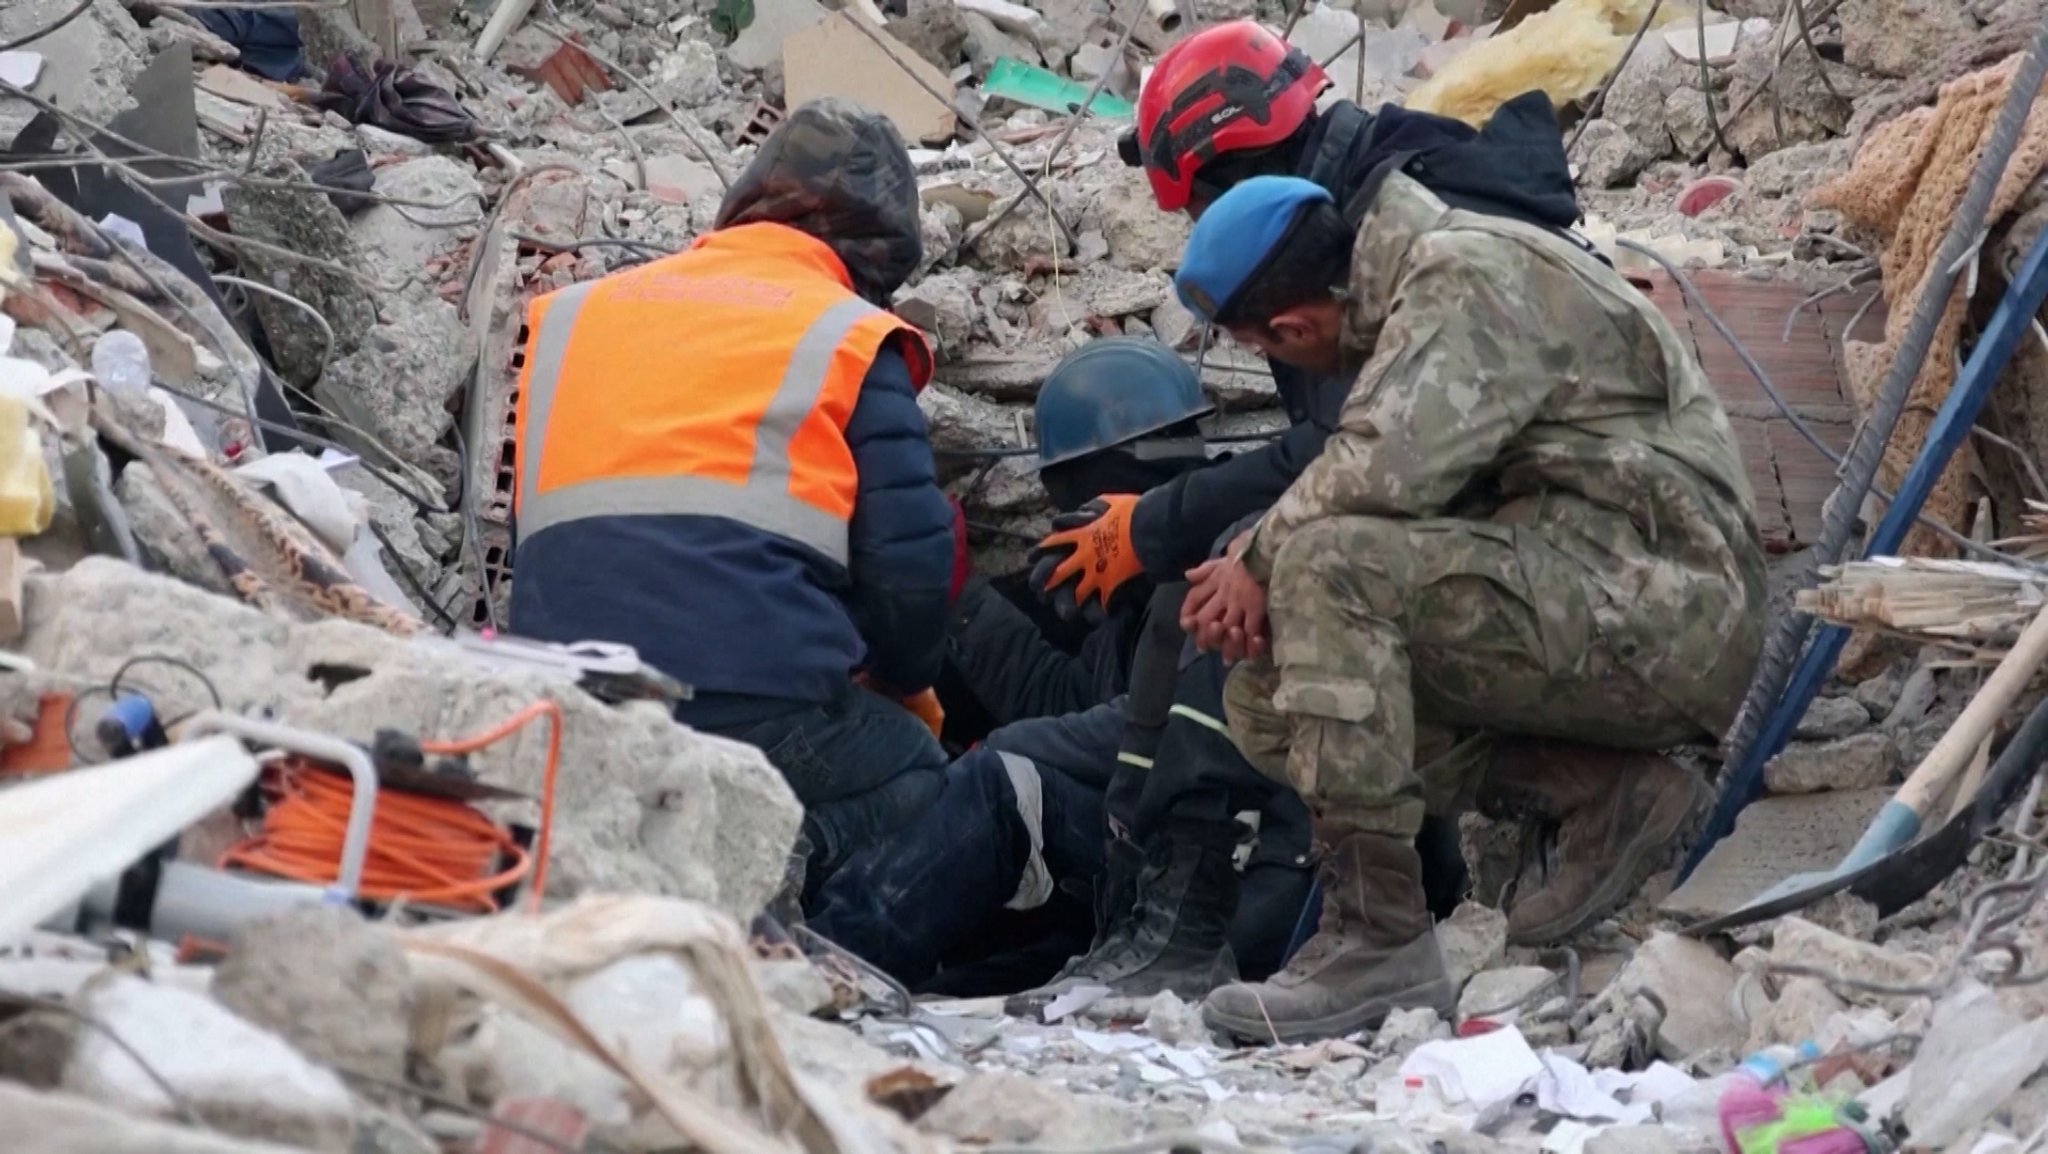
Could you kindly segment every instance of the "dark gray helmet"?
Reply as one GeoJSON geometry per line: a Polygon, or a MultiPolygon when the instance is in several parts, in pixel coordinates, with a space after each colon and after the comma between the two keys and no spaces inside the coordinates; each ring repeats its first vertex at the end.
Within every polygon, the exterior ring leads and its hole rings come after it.
{"type": "Polygon", "coordinates": [[[917,268],[922,255],[918,192],[913,167],[899,134],[886,118],[845,100],[827,97],[798,107],[772,132],[724,197],[715,224],[716,229],[756,223],[780,223],[822,240],[839,256],[861,296],[882,307],[917,268]]]}

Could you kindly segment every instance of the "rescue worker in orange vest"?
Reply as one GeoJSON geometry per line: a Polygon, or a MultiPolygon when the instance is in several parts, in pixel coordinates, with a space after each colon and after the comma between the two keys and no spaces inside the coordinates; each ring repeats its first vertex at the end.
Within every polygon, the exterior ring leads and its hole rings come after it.
{"type": "Polygon", "coordinates": [[[910,157],[889,121],[845,101],[823,100],[799,107],[770,136],[724,198],[713,230],[679,254],[542,297],[532,305],[518,419],[517,546],[510,626],[521,635],[550,641],[609,640],[633,644],[643,659],[696,689],[677,719],[760,747],[807,808],[784,899],[815,886],[849,855],[911,823],[939,796],[947,759],[935,735],[943,719],[931,689],[942,659],[953,558],[952,511],[939,488],[917,394],[933,364],[924,336],[884,308],[922,258],[917,193],[910,157]]]}

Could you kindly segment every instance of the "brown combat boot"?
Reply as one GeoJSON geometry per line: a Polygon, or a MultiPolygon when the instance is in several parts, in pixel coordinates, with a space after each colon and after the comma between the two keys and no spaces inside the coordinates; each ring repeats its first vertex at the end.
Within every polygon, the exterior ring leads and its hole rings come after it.
{"type": "Polygon", "coordinates": [[[1210,1026],[1248,1040],[1286,1042],[1336,1036],[1375,1027],[1394,1009],[1426,1006],[1447,1014],[1454,1008],[1457,992],[1449,978],[1425,903],[1419,856],[1410,840],[1370,834],[1348,834],[1336,843],[1324,861],[1322,917],[1317,930],[1281,973],[1260,984],[1233,983],[1216,990],[1204,1002],[1204,1019],[1210,1026]]]}
{"type": "Polygon", "coordinates": [[[1548,945],[1571,937],[1624,905],[1679,841],[1706,798],[1699,777],[1662,755],[1563,742],[1504,740],[1496,749],[1478,803],[1489,816],[1553,821],[1558,825],[1555,856],[1539,876],[1531,877],[1527,865],[1508,904],[1509,942],[1518,945],[1548,945]]]}

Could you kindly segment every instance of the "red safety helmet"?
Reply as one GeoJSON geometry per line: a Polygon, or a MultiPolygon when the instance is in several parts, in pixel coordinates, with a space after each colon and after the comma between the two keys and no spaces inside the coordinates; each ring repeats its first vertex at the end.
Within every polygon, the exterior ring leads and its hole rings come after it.
{"type": "Polygon", "coordinates": [[[1312,113],[1316,99],[1330,82],[1325,73],[1309,56],[1251,20],[1242,20],[1211,26],[1173,45],[1158,61],[1139,97],[1134,145],[1162,210],[1183,210],[1190,200],[1196,172],[1220,154],[1269,147],[1290,137],[1312,113]]]}

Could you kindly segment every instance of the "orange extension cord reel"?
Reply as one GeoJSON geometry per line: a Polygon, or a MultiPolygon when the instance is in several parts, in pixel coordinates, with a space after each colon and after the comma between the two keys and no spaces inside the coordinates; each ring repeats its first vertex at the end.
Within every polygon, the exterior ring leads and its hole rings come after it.
{"type": "MultiPolygon", "coordinates": [[[[420,742],[420,751],[433,756],[461,756],[487,748],[544,716],[549,723],[539,825],[531,854],[505,828],[467,802],[404,789],[393,782],[379,784],[359,898],[378,903],[405,901],[485,914],[499,911],[498,894],[531,876],[530,903],[537,909],[545,891],[563,723],[560,706],[543,700],[484,733],[451,742],[420,742]]],[[[267,804],[259,833],[223,853],[218,865],[316,885],[333,884],[340,875],[344,838],[354,795],[353,782],[344,770],[292,755],[269,767],[259,786],[267,804]]]]}

